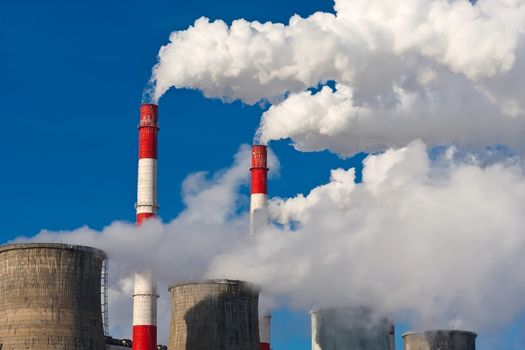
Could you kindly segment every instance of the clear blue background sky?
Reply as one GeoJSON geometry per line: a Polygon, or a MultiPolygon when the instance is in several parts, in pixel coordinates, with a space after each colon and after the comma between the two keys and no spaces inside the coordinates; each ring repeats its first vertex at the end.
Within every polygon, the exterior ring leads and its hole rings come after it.
{"type": "MultiPolygon", "coordinates": [[[[4,1],[0,3],[0,59],[2,70],[0,89],[2,165],[0,171],[1,188],[0,213],[0,241],[4,242],[20,235],[34,235],[42,229],[69,230],[84,225],[99,229],[115,220],[134,220],[134,203],[136,194],[137,134],[138,109],[143,91],[160,47],[167,42],[170,32],[187,28],[201,15],[230,22],[234,19],[286,22],[295,13],[306,16],[318,10],[332,11],[332,2],[328,0],[261,0],[145,1],[123,0],[101,1],[4,1]]],[[[160,215],[166,222],[175,217],[182,208],[180,189],[182,179],[191,172],[202,170],[212,171],[228,166],[241,143],[250,143],[262,112],[261,108],[204,99],[197,91],[172,91],[160,100],[159,178],[161,210],[160,215]]],[[[286,196],[308,192],[312,187],[327,181],[330,168],[355,166],[361,157],[344,161],[326,152],[305,154],[294,151],[286,140],[271,145],[282,162],[281,177],[270,182],[271,195],[286,196]]],[[[275,350],[310,349],[308,315],[277,309],[273,321],[273,346],[275,350]]],[[[398,349],[402,348],[399,333],[406,329],[398,328],[398,349]]]]}

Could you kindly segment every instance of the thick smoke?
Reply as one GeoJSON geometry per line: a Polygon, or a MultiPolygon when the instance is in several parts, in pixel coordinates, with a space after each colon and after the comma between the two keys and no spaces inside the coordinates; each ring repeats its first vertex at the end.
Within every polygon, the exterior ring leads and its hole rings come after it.
{"type": "Polygon", "coordinates": [[[469,1],[416,0],[389,1],[335,0],[335,14],[317,12],[308,18],[292,17],[288,24],[251,22],[236,19],[230,26],[220,20],[212,22],[203,17],[187,30],[172,33],[168,44],[160,49],[158,63],[153,70],[154,96],[157,101],[170,87],[199,89],[208,97],[219,98],[227,101],[239,99],[250,104],[263,100],[274,102],[285,101],[271,108],[264,116],[259,134],[262,142],[283,138],[292,138],[299,150],[317,150],[328,149],[344,155],[357,151],[383,149],[387,146],[401,147],[415,138],[419,138],[430,144],[456,143],[467,147],[491,144],[508,143],[524,152],[525,146],[518,135],[523,131],[525,90],[522,83],[525,78],[525,2],[517,0],[481,0],[472,5],[469,1]],[[337,92],[326,88],[316,94],[306,91],[328,81],[338,82],[337,92]]]}
{"type": "Polygon", "coordinates": [[[239,210],[244,204],[238,188],[247,182],[246,170],[249,166],[249,149],[243,146],[232,167],[210,178],[201,173],[191,175],[183,184],[187,208],[171,223],[149,222],[138,228],[131,224],[115,223],[100,232],[84,228],[71,232],[42,232],[32,240],[68,242],[99,247],[107,251],[112,262],[110,299],[112,328],[115,335],[129,335],[131,308],[132,271],[145,267],[155,270],[160,285],[159,330],[162,342],[166,340],[168,320],[167,286],[175,281],[205,278],[236,278],[248,280],[261,285],[272,305],[305,309],[329,305],[373,305],[377,310],[394,314],[419,328],[426,326],[463,327],[482,331],[507,323],[525,311],[525,281],[519,272],[525,261],[525,219],[521,211],[525,204],[525,180],[517,159],[481,165],[485,161],[474,155],[459,154],[452,147],[430,159],[425,144],[417,140],[403,148],[368,157],[364,162],[363,183],[355,184],[354,169],[333,169],[329,182],[314,189],[306,196],[271,200],[270,213],[275,223],[251,239],[246,211],[239,210]]]}

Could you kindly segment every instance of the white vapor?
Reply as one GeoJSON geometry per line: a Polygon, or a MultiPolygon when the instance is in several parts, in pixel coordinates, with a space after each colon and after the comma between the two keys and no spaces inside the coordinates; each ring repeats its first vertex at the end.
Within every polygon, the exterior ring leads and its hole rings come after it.
{"type": "Polygon", "coordinates": [[[523,131],[525,116],[525,16],[525,2],[518,0],[480,0],[473,4],[466,0],[401,0],[397,1],[335,0],[335,14],[318,12],[306,18],[293,15],[288,24],[249,22],[242,19],[234,21],[230,26],[219,20],[212,22],[205,18],[198,19],[192,27],[171,34],[170,43],[160,48],[158,64],[152,69],[153,97],[157,101],[170,87],[202,90],[205,96],[229,101],[239,99],[250,105],[264,99],[276,104],[264,116],[258,135],[262,142],[291,137],[298,149],[306,151],[327,149],[345,156],[357,151],[376,150],[391,146],[401,147],[417,137],[432,145],[454,143],[467,147],[507,143],[523,152],[525,145],[519,136],[523,131]],[[306,90],[333,80],[338,84],[336,92],[326,88],[316,95],[306,90]]]}
{"type": "Polygon", "coordinates": [[[210,178],[199,173],[189,176],[184,185],[187,208],[171,223],[149,222],[138,228],[131,224],[115,223],[100,232],[84,228],[71,232],[43,232],[30,240],[74,243],[98,247],[108,252],[111,260],[110,316],[114,336],[129,336],[131,313],[131,272],[146,267],[154,270],[159,282],[161,297],[159,303],[159,332],[161,341],[166,342],[169,314],[166,286],[177,281],[204,278],[238,278],[260,284],[272,304],[308,310],[313,307],[338,304],[373,305],[376,310],[403,317],[414,326],[466,327],[482,332],[492,327],[506,324],[525,311],[525,278],[516,272],[525,264],[525,217],[521,214],[525,203],[525,180],[517,159],[506,163],[498,162],[481,166],[474,155],[460,155],[452,148],[431,161],[423,142],[416,141],[401,149],[370,156],[365,160],[362,183],[355,184],[354,169],[334,169],[329,182],[314,189],[306,196],[271,200],[270,213],[275,222],[252,239],[249,235],[246,211],[238,211],[243,206],[238,187],[246,183],[250,149],[242,147],[232,167],[210,178]]]}

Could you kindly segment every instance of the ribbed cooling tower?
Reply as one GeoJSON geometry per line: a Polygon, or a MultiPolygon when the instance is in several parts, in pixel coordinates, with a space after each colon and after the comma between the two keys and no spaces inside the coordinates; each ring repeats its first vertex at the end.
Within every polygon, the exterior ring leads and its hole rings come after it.
{"type": "Polygon", "coordinates": [[[101,274],[102,264],[106,256],[103,251],[88,247],[60,244],[36,243],[38,244],[13,244],[0,246],[0,349],[16,350],[20,349],[51,350],[105,350],[105,345],[101,308],[101,274]]]}
{"type": "Polygon", "coordinates": [[[258,299],[259,291],[257,287],[246,282],[230,280],[206,280],[208,281],[179,283],[169,288],[171,295],[171,314],[170,331],[168,349],[173,350],[259,350],[258,311],[258,299]]]}
{"type": "Polygon", "coordinates": [[[335,308],[325,308],[311,312],[312,340],[312,350],[389,350],[389,344],[390,322],[386,317],[376,317],[369,308],[361,307],[339,307],[335,308]]]}
{"type": "Polygon", "coordinates": [[[476,333],[466,331],[452,330],[434,330],[417,333],[407,333],[403,335],[404,343],[404,349],[407,350],[475,350],[476,333]]]}

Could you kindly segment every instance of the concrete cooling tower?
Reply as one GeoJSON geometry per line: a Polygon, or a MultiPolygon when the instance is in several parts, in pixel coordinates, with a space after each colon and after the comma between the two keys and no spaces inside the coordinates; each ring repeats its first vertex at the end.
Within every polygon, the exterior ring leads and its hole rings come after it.
{"type": "Polygon", "coordinates": [[[404,349],[407,350],[475,350],[476,333],[466,331],[452,330],[431,330],[433,331],[428,331],[416,333],[407,333],[403,335],[404,343],[404,349]]]}
{"type": "Polygon", "coordinates": [[[171,314],[170,331],[168,347],[171,350],[259,350],[258,301],[259,289],[253,285],[245,282],[232,280],[206,280],[208,281],[179,283],[169,288],[171,295],[171,314]]]}
{"type": "Polygon", "coordinates": [[[0,349],[16,350],[21,349],[56,350],[105,350],[105,342],[101,306],[101,271],[106,255],[103,251],[88,247],[60,244],[36,243],[38,244],[13,244],[0,246],[0,349]]]}
{"type": "Polygon", "coordinates": [[[312,350],[390,350],[390,323],[387,317],[379,317],[372,313],[371,309],[364,307],[335,307],[333,308],[325,308],[311,312],[312,340],[312,350]]]}

